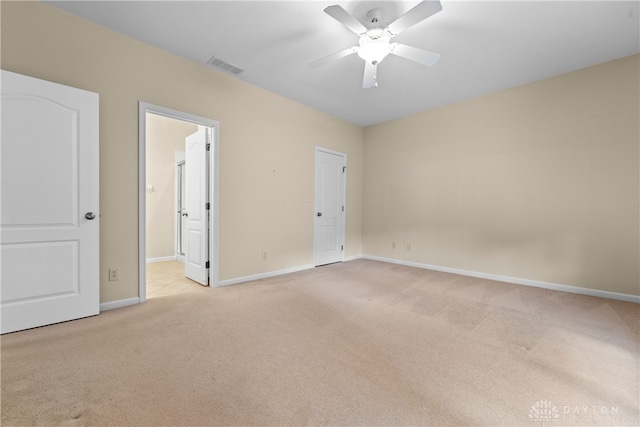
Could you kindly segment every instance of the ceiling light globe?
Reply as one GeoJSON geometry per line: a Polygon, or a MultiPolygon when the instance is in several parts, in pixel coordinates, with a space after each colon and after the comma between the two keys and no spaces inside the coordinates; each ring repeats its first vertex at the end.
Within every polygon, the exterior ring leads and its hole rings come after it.
{"type": "Polygon", "coordinates": [[[376,64],[383,60],[391,51],[390,38],[383,34],[370,34],[372,30],[370,30],[367,34],[361,37],[359,43],[359,48],[357,52],[358,56],[367,62],[376,64]]]}

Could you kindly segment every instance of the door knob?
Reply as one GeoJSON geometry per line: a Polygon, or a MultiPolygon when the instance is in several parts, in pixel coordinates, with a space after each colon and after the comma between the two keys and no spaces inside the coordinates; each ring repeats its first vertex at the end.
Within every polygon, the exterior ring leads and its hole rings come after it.
{"type": "Polygon", "coordinates": [[[85,215],[85,217],[87,220],[91,220],[95,219],[96,216],[95,213],[91,212],[87,212],[85,215]]]}
{"type": "Polygon", "coordinates": [[[182,212],[182,216],[188,216],[188,212],[183,210],[182,212]]]}
{"type": "Polygon", "coordinates": [[[322,215],[322,213],[321,212],[317,212],[316,216],[317,215],[319,217],[323,216],[322,215]]]}

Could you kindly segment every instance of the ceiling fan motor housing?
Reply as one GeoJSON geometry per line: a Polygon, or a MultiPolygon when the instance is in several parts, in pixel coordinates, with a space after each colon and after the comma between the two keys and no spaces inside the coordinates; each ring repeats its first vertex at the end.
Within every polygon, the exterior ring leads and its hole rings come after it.
{"type": "Polygon", "coordinates": [[[375,24],[381,19],[382,15],[381,11],[378,9],[371,9],[367,14],[367,21],[370,23],[375,24]]]}
{"type": "Polygon", "coordinates": [[[375,65],[384,59],[391,51],[390,37],[385,30],[377,28],[368,30],[364,35],[362,35],[359,40],[359,47],[357,53],[360,58],[375,65]]]}

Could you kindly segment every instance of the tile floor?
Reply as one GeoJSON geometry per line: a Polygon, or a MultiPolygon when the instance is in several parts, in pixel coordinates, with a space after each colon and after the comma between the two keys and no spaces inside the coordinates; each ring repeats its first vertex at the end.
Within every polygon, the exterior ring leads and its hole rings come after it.
{"type": "Polygon", "coordinates": [[[167,262],[148,263],[146,269],[146,290],[148,299],[153,298],[172,295],[185,292],[193,292],[202,291],[205,287],[196,282],[186,278],[184,275],[184,264],[178,261],[165,261],[167,262]]]}

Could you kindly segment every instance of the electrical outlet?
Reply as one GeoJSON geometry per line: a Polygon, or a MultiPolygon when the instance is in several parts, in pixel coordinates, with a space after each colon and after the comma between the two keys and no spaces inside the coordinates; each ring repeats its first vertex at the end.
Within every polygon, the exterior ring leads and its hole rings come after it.
{"type": "Polygon", "coordinates": [[[261,255],[262,259],[262,260],[266,260],[267,258],[267,252],[265,251],[263,251],[261,255]]]}
{"type": "Polygon", "coordinates": [[[109,281],[118,281],[119,279],[119,273],[118,269],[114,268],[110,268],[108,272],[109,272],[109,281]]]}
{"type": "Polygon", "coordinates": [[[391,248],[394,249],[396,249],[396,242],[392,242],[391,244],[391,248]]]}
{"type": "Polygon", "coordinates": [[[406,246],[406,250],[409,252],[412,251],[412,246],[411,244],[407,244],[406,246]]]}

